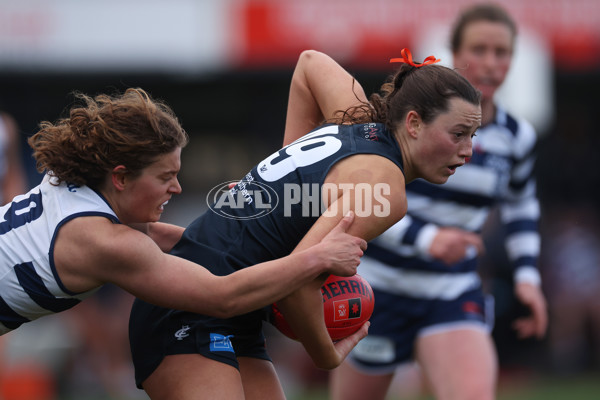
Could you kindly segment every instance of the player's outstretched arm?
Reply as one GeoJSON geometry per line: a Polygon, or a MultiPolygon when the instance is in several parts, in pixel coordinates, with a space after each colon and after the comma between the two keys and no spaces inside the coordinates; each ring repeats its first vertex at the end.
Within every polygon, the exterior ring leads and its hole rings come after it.
{"type": "Polygon", "coordinates": [[[108,282],[113,283],[143,300],[164,307],[179,309],[224,318],[242,314],[264,307],[288,295],[307,283],[324,273],[346,276],[354,275],[367,244],[364,240],[346,233],[353,223],[354,214],[350,213],[318,243],[299,253],[246,268],[226,276],[215,276],[199,265],[178,257],[163,253],[147,235],[123,225],[115,225],[106,219],[99,217],[78,218],[68,223],[62,228],[55,250],[55,263],[62,281],[69,290],[76,292],[86,291],[108,282]]]}
{"type": "Polygon", "coordinates": [[[343,68],[328,55],[314,50],[307,50],[301,53],[292,77],[289,95],[283,146],[291,143],[320,125],[326,119],[333,118],[337,110],[345,110],[368,100],[361,85],[343,68]]]}

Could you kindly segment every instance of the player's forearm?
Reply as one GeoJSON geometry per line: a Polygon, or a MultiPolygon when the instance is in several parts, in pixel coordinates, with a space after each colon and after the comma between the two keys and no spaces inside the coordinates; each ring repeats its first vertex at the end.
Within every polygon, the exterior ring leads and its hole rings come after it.
{"type": "Polygon", "coordinates": [[[227,297],[230,303],[227,308],[231,316],[253,311],[273,303],[287,296],[313,280],[328,270],[330,264],[320,253],[309,250],[295,253],[285,257],[245,268],[225,277],[228,281],[227,286],[229,293],[227,297]]]}
{"type": "Polygon", "coordinates": [[[278,307],[284,316],[297,338],[302,344],[314,363],[316,367],[324,369],[332,369],[338,366],[340,361],[331,339],[328,333],[324,322],[322,294],[320,288],[322,284],[322,280],[318,280],[309,285],[305,286],[288,297],[277,302],[278,307]]]}

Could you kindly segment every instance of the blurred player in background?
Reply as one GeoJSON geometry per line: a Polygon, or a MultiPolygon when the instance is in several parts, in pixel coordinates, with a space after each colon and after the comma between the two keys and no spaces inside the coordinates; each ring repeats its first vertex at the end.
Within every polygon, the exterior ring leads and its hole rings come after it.
{"type": "Polygon", "coordinates": [[[538,232],[539,207],[533,174],[536,133],[529,123],[508,113],[494,102],[494,94],[504,80],[511,64],[517,31],[514,21],[502,8],[489,4],[472,6],[459,15],[452,32],[451,45],[455,68],[482,92],[482,126],[473,142],[473,157],[442,186],[435,186],[423,181],[416,181],[407,186],[408,211],[406,217],[370,244],[360,272],[372,284],[376,299],[370,335],[357,346],[343,365],[332,373],[330,384],[332,398],[337,400],[384,399],[398,366],[416,359],[437,399],[468,399],[487,400],[495,398],[497,374],[497,358],[490,332],[493,320],[493,305],[486,300],[477,271],[477,258],[484,248],[480,232],[491,208],[498,204],[507,235],[505,244],[507,253],[513,265],[516,297],[531,311],[530,316],[515,320],[514,327],[521,338],[544,336],[547,326],[546,302],[540,288],[540,275],[536,266],[540,248],[540,236],[538,232]]]}
{"type": "MultiPolygon", "coordinates": [[[[472,136],[480,124],[479,92],[452,69],[437,65],[417,65],[406,52],[401,67],[368,103],[363,91],[360,103],[352,91],[354,83],[352,77],[334,61],[323,53],[307,51],[301,55],[292,79],[285,136],[286,146],[256,165],[229,193],[246,196],[241,208],[235,203],[215,202],[212,209],[191,223],[173,249],[173,254],[217,267],[215,274],[229,274],[258,262],[301,250],[317,242],[351,208],[357,216],[349,232],[367,240],[373,238],[402,218],[406,210],[405,183],[420,177],[436,183],[445,182],[472,153],[472,136]],[[355,106],[327,124],[307,134],[330,110],[323,112],[311,97],[323,95],[336,85],[348,92],[349,102],[341,106],[355,106]],[[265,192],[281,199],[281,204],[259,218],[260,208],[268,199],[265,192]],[[288,190],[298,189],[294,202],[288,190]],[[362,210],[359,201],[372,205],[362,210]]],[[[262,331],[263,310],[233,319],[223,320],[158,307],[136,300],[131,313],[130,334],[137,383],[154,399],[234,399],[285,398],[284,394],[267,352],[262,331]]],[[[366,331],[367,324],[349,338],[333,343],[324,324],[321,286],[326,277],[321,277],[276,304],[318,368],[329,369],[337,367],[366,331]]]]}
{"type": "Polygon", "coordinates": [[[12,116],[4,112],[0,112],[0,204],[5,204],[15,196],[24,192],[27,188],[26,177],[22,161],[21,148],[18,127],[17,123],[12,116]]]}

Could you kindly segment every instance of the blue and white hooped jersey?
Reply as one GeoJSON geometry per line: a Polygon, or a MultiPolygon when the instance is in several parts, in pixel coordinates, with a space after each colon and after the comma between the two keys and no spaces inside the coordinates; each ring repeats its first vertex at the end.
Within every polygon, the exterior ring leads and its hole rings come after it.
{"type": "Polygon", "coordinates": [[[478,130],[473,142],[473,155],[467,164],[457,169],[455,174],[443,185],[434,185],[419,179],[407,185],[408,213],[403,219],[370,243],[360,267],[361,275],[378,289],[414,297],[452,299],[469,290],[479,287],[480,282],[476,272],[477,263],[475,251],[470,252],[464,260],[454,265],[449,266],[433,259],[428,254],[428,249],[438,226],[455,227],[474,232],[480,232],[491,208],[498,204],[502,221],[507,233],[505,246],[510,260],[517,273],[537,273],[537,260],[540,249],[540,236],[538,230],[539,209],[533,172],[535,160],[534,153],[537,137],[533,127],[524,120],[518,120],[499,108],[494,121],[478,130]]]}
{"type": "Polygon", "coordinates": [[[40,184],[25,194],[15,197],[12,202],[0,207],[0,335],[17,328],[22,324],[46,315],[63,311],[72,307],[94,292],[74,293],[65,288],[58,275],[53,261],[54,242],[58,231],[64,223],[81,216],[103,216],[118,224],[117,217],[108,204],[98,193],[85,186],[78,187],[64,182],[57,186],[50,183],[51,179],[47,174],[40,184]]]}

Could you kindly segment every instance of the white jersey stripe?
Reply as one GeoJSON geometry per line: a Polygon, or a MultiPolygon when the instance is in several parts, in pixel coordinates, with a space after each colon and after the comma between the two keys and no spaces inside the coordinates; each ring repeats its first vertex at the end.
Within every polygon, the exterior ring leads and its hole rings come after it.
{"type": "Polygon", "coordinates": [[[469,290],[473,290],[479,287],[481,282],[477,273],[473,271],[464,273],[438,273],[429,271],[409,270],[396,267],[392,267],[373,258],[365,256],[361,262],[360,271],[361,276],[367,280],[373,288],[393,294],[425,299],[453,300],[469,290]]]}

